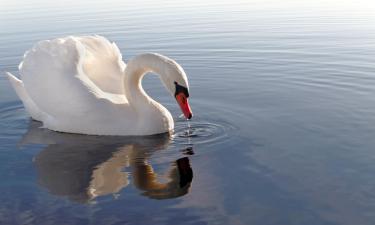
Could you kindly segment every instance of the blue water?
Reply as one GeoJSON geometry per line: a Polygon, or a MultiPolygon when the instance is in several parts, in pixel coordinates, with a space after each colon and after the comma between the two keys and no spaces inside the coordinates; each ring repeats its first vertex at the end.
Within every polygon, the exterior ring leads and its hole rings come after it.
{"type": "Polygon", "coordinates": [[[262,224],[349,224],[375,224],[375,18],[375,4],[371,1],[315,1],[311,0],[263,1],[188,1],[181,3],[170,1],[66,1],[62,2],[35,0],[26,1],[14,0],[0,3],[0,129],[0,224],[262,224]],[[188,76],[191,90],[190,102],[195,116],[189,124],[178,116],[182,113],[154,75],[147,76],[143,82],[147,92],[170,110],[176,122],[175,134],[142,138],[89,136],[57,133],[40,128],[40,123],[31,121],[2,72],[9,71],[17,74],[17,67],[24,54],[36,41],[71,35],[100,34],[117,43],[125,60],[144,52],[156,52],[169,56],[181,64],[188,76]]]}

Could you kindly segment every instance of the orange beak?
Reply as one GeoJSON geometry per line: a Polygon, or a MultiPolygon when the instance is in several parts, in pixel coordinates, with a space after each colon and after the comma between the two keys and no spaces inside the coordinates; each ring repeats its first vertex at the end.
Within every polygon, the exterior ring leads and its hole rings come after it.
{"type": "Polygon", "coordinates": [[[187,119],[191,119],[192,117],[192,112],[188,102],[188,98],[186,96],[183,92],[180,93],[175,96],[175,97],[184,115],[187,119]]]}

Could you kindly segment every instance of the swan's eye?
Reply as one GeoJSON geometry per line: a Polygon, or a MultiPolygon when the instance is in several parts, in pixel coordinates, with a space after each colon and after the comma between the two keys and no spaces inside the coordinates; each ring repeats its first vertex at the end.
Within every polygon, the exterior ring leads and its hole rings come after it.
{"type": "Polygon", "coordinates": [[[179,85],[176,81],[174,82],[175,86],[175,96],[176,96],[181,93],[185,93],[184,94],[186,97],[187,98],[189,97],[189,93],[187,88],[181,85],[179,85]]]}

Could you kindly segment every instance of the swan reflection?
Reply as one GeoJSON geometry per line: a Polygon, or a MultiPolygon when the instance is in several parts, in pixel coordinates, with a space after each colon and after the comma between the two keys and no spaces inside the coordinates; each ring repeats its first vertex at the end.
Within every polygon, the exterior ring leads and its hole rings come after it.
{"type": "MultiPolygon", "coordinates": [[[[165,149],[170,144],[170,136],[166,134],[146,137],[134,137],[130,138],[124,137],[89,136],[53,132],[46,129],[38,129],[42,125],[38,122],[32,121],[28,131],[22,139],[21,144],[37,143],[47,145],[33,160],[37,171],[39,184],[54,195],[63,196],[78,202],[87,202],[99,196],[117,193],[128,185],[131,179],[136,188],[142,191],[142,195],[155,199],[162,199],[175,198],[187,194],[191,185],[193,174],[188,157],[183,157],[171,163],[166,176],[167,182],[159,182],[159,176],[154,170],[149,161],[152,154],[159,150],[165,149]]],[[[187,151],[192,152],[191,146],[187,151]]]]}

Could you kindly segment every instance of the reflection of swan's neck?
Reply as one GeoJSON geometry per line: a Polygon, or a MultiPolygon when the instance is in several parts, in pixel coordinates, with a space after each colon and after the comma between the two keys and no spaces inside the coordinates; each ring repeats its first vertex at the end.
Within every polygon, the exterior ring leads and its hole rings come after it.
{"type": "Polygon", "coordinates": [[[133,155],[133,160],[130,160],[130,163],[133,167],[133,178],[134,184],[138,189],[146,191],[142,194],[151,198],[160,199],[175,198],[184,195],[188,193],[193,176],[193,172],[190,165],[189,159],[186,157],[177,160],[172,166],[169,171],[168,175],[169,181],[165,183],[160,182],[158,179],[158,175],[153,169],[152,165],[147,163],[147,161],[135,161],[135,159],[140,158],[133,155]]]}
{"type": "Polygon", "coordinates": [[[124,86],[125,94],[130,104],[136,107],[140,107],[145,104],[147,104],[152,100],[146,93],[142,87],[142,83],[141,82],[144,75],[149,72],[153,72],[158,74],[160,76],[164,76],[164,71],[167,66],[162,56],[155,54],[149,53],[145,53],[147,54],[142,54],[135,57],[129,61],[125,70],[124,86]]]}

